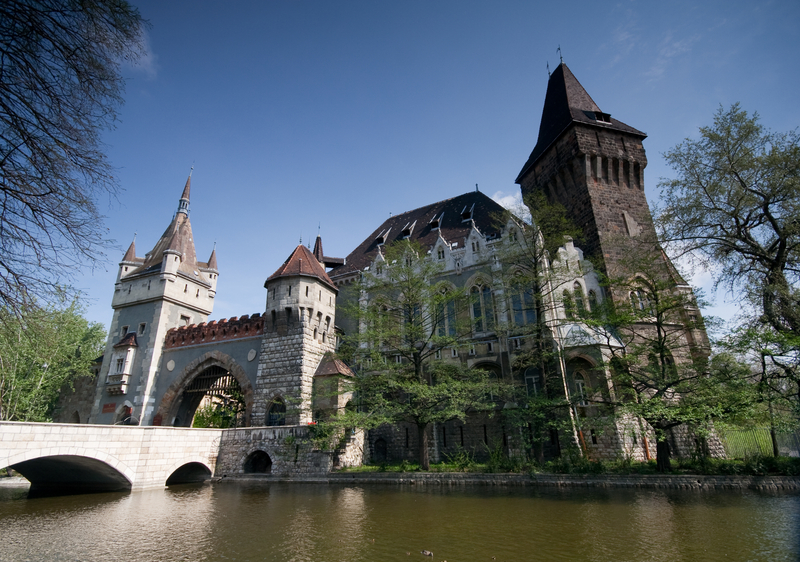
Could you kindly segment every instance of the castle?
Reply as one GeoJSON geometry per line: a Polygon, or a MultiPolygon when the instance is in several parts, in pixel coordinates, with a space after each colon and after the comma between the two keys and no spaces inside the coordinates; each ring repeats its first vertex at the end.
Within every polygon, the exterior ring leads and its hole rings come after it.
{"type": "MultiPolygon", "coordinates": [[[[490,371],[494,376],[523,385],[529,393],[542,392],[541,373],[517,361],[527,348],[525,327],[535,321],[528,291],[503,286],[503,245],[520,236],[525,226],[478,190],[393,216],[384,222],[344,259],[325,257],[319,236],[313,250],[299,244],[267,281],[264,312],[210,322],[219,274],[215,250],[206,263],[197,260],[189,217],[190,176],[179,200],[176,214],[151,251],[138,258],[133,242],[120,263],[112,305],[114,312],[91,403],[82,412],[64,410],[64,421],[87,421],[91,423],[189,426],[199,407],[234,398],[238,404],[236,424],[250,427],[312,423],[317,409],[343,408],[349,396],[342,395],[321,405],[312,403],[313,389],[321,381],[350,376],[350,367],[332,357],[340,334],[359,327],[337,325],[337,301],[340,289],[356,283],[364,271],[379,273],[384,261],[382,248],[396,240],[413,240],[441,265],[442,279],[473,294],[470,312],[475,327],[471,339],[441,358],[490,371]]],[[[563,391],[575,405],[571,435],[551,435],[547,454],[558,454],[561,439],[576,442],[581,417],[594,415],[587,392],[610,385],[604,371],[610,347],[622,344],[586,325],[569,307],[591,308],[606,299],[628,298],[602,287],[600,276],[617,274],[623,251],[616,241],[621,237],[656,237],[644,193],[643,172],[647,162],[642,142],[647,135],[602,112],[563,62],[550,76],[538,139],[516,180],[524,195],[538,191],[565,207],[570,218],[584,230],[583,250],[567,239],[545,265],[558,273],[552,294],[569,294],[572,303],[553,299],[546,319],[563,357],[563,391]]],[[[520,440],[497,419],[476,416],[465,423],[457,421],[432,426],[429,442],[433,462],[461,448],[477,451],[499,443],[509,451],[520,449],[520,440]]],[[[621,454],[648,459],[652,431],[636,420],[618,419],[603,430],[581,436],[582,445],[596,458],[612,458],[621,454]]],[[[374,460],[414,459],[417,435],[403,427],[386,427],[366,435],[365,454],[374,460]]],[[[653,259],[663,261],[680,290],[690,290],[656,248],[653,259]]],[[[686,335],[702,341],[704,333],[686,335]]]]}

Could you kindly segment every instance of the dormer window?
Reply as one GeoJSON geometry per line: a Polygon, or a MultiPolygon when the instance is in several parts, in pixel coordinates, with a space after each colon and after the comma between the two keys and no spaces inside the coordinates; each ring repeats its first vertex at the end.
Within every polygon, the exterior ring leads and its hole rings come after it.
{"type": "Polygon", "coordinates": [[[414,223],[407,223],[403,228],[401,232],[402,239],[406,239],[410,237],[412,233],[416,223],[416,221],[412,222],[414,223]]]}
{"type": "Polygon", "coordinates": [[[470,220],[473,218],[474,202],[473,205],[470,207],[465,206],[461,212],[461,216],[462,222],[465,222],[470,220]]]}
{"type": "Polygon", "coordinates": [[[434,215],[434,216],[429,223],[431,230],[436,230],[440,228],[440,225],[443,218],[443,211],[442,213],[438,215],[434,215]]]}
{"type": "Polygon", "coordinates": [[[375,240],[378,245],[381,245],[386,244],[385,243],[388,238],[389,233],[392,229],[388,229],[381,231],[375,240]]]}
{"type": "Polygon", "coordinates": [[[610,114],[605,113],[597,111],[594,113],[596,121],[600,122],[605,123],[611,124],[610,114]]]}

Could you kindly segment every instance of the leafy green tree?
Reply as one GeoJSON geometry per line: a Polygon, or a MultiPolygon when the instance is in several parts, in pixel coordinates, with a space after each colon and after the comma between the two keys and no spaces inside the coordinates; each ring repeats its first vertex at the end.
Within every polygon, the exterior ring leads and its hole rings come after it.
{"type": "Polygon", "coordinates": [[[470,302],[466,293],[441,279],[441,266],[427,256],[421,247],[408,241],[402,241],[386,247],[384,265],[364,275],[353,296],[354,303],[345,310],[359,329],[345,338],[357,367],[355,377],[346,384],[346,392],[355,392],[357,407],[331,419],[331,423],[368,429],[385,424],[409,423],[417,427],[420,465],[424,469],[429,469],[428,430],[429,425],[465,418],[470,410],[489,410],[493,407],[492,390],[497,386],[486,371],[467,368],[459,362],[448,360],[449,349],[463,346],[473,331],[467,308],[470,302]]]}
{"type": "MultiPolygon", "coordinates": [[[[561,299],[557,294],[559,283],[551,266],[551,260],[566,240],[579,238],[582,232],[568,219],[563,205],[549,203],[542,192],[529,193],[524,202],[530,213],[531,224],[520,223],[516,232],[506,237],[498,252],[498,259],[503,265],[503,284],[509,297],[509,323],[498,328],[510,336],[524,337],[528,345],[516,351],[512,371],[522,374],[531,369],[530,384],[516,386],[507,400],[517,407],[503,409],[506,424],[523,428],[521,434],[529,441],[538,460],[542,461],[544,457],[543,443],[550,440],[551,431],[574,430],[570,421],[570,405],[564,390],[564,375],[561,359],[562,350],[555,344],[552,332],[556,324],[555,311],[561,299]]],[[[514,215],[525,216],[521,210],[514,215]]],[[[504,223],[508,221],[510,215],[503,218],[504,223]]]]}
{"type": "Polygon", "coordinates": [[[95,263],[103,257],[101,244],[106,234],[95,202],[99,196],[116,194],[117,185],[112,168],[103,152],[101,133],[114,124],[124,85],[119,64],[137,59],[142,51],[143,22],[137,9],[124,0],[5,0],[0,3],[0,209],[0,306],[28,313],[25,307],[58,296],[64,276],[86,263],[95,263]]]}
{"type": "Polygon", "coordinates": [[[716,275],[716,281],[743,298],[742,321],[729,340],[739,346],[748,346],[755,368],[764,378],[759,387],[782,395],[793,403],[791,409],[798,411],[800,371],[800,219],[800,134],[796,131],[777,133],[765,129],[759,122],[757,114],[749,115],[737,103],[727,109],[719,108],[712,126],[701,128],[699,140],[687,139],[665,155],[678,177],[661,182],[663,204],[658,221],[664,240],[702,262],[716,275]]]}
{"type": "Polygon", "coordinates": [[[90,375],[90,363],[102,353],[105,340],[105,331],[102,325],[89,322],[81,316],[82,310],[77,301],[68,302],[62,299],[60,306],[50,305],[43,307],[28,304],[19,312],[0,307],[0,419],[11,421],[52,421],[52,413],[62,386],[67,385],[76,377],[90,375]]]}
{"type": "Polygon", "coordinates": [[[712,422],[744,415],[754,404],[753,386],[749,379],[750,371],[726,354],[709,358],[710,348],[694,294],[665,260],[652,258],[653,241],[633,238],[628,240],[622,267],[630,275],[609,281],[609,288],[615,299],[606,299],[596,314],[586,320],[609,338],[608,352],[610,356],[608,367],[612,382],[613,395],[602,396],[595,393],[594,401],[613,404],[619,414],[629,413],[644,420],[655,430],[657,444],[657,465],[660,472],[669,471],[671,453],[667,439],[670,430],[681,425],[689,425],[690,429],[701,436],[708,431],[712,422]]]}

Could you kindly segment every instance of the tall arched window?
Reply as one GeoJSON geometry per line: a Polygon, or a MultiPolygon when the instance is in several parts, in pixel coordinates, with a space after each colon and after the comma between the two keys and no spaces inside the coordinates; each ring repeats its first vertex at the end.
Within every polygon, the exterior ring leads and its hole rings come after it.
{"type": "Polygon", "coordinates": [[[576,373],[574,378],[575,382],[575,387],[576,393],[575,397],[578,405],[583,406],[587,406],[588,404],[586,389],[586,384],[584,376],[582,372],[576,373]]]}
{"type": "Polygon", "coordinates": [[[584,298],[583,289],[580,283],[576,281],[573,286],[574,292],[574,298],[577,315],[581,317],[585,316],[586,312],[586,308],[584,298]]]}
{"type": "MultiPolygon", "coordinates": [[[[456,337],[456,317],[455,302],[451,299],[450,299],[438,304],[437,309],[437,315],[436,319],[437,325],[437,335],[441,337],[447,336],[452,337],[456,337]]],[[[443,292],[443,295],[446,299],[446,292],[443,292]]]]}
{"type": "Polygon", "coordinates": [[[281,426],[285,425],[286,407],[282,399],[276,398],[270,406],[267,414],[266,425],[269,426],[281,426]]]}
{"type": "Polygon", "coordinates": [[[592,311],[596,311],[598,302],[596,293],[594,290],[590,290],[588,294],[588,298],[589,310],[592,311]]]}
{"type": "Polygon", "coordinates": [[[481,287],[475,286],[471,288],[473,321],[473,325],[476,332],[492,331],[494,328],[494,311],[492,290],[487,284],[481,287]]]}
{"type": "Polygon", "coordinates": [[[562,299],[564,310],[567,318],[572,320],[575,316],[575,308],[572,296],[568,290],[563,291],[562,299]]]}
{"type": "Polygon", "coordinates": [[[534,298],[532,289],[522,286],[518,286],[512,289],[511,298],[512,319],[515,325],[521,326],[536,323],[536,312],[534,298]]]}

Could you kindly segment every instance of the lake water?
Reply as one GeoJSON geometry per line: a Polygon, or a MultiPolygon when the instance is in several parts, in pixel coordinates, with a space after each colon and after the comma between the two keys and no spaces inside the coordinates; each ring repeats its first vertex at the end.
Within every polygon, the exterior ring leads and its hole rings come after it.
{"type": "Polygon", "coordinates": [[[635,561],[785,561],[800,560],[800,495],[772,495],[749,492],[694,492],[579,489],[575,490],[481,487],[360,486],[296,484],[255,481],[182,486],[150,491],[27,499],[25,490],[0,488],[0,561],[331,561],[529,561],[540,560],[635,561]],[[424,549],[434,552],[432,559],[419,553],[424,549]]]}

